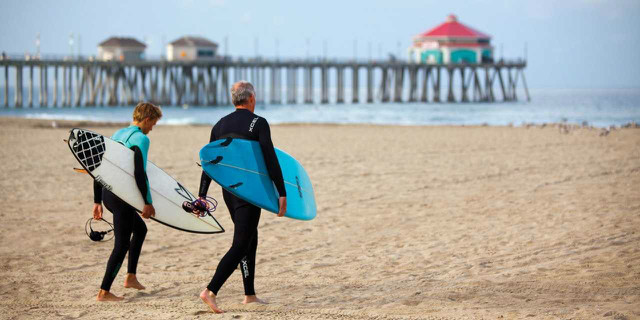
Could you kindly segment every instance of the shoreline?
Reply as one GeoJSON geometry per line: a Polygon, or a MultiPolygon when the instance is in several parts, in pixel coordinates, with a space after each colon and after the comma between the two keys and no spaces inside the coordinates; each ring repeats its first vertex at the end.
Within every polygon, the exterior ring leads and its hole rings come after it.
{"type": "MultiPolygon", "coordinates": [[[[610,131],[624,129],[640,129],[640,124],[633,121],[631,121],[623,125],[617,126],[613,125],[605,127],[598,127],[585,124],[576,124],[564,122],[555,122],[538,124],[536,123],[523,123],[519,125],[507,124],[509,125],[498,125],[480,124],[466,125],[462,124],[458,125],[442,124],[430,125],[400,124],[353,123],[319,123],[297,122],[270,124],[274,127],[301,127],[305,126],[316,127],[385,127],[420,128],[479,128],[483,127],[498,128],[537,128],[541,129],[546,128],[557,128],[564,131],[570,131],[582,129],[591,130],[610,131]]],[[[57,128],[120,127],[129,125],[130,122],[95,121],[89,120],[72,120],[44,119],[4,116],[0,116],[0,124],[9,123],[24,123],[35,128],[57,128]]],[[[159,123],[157,127],[211,127],[212,124],[195,123],[179,124],[165,124],[159,123]]]]}

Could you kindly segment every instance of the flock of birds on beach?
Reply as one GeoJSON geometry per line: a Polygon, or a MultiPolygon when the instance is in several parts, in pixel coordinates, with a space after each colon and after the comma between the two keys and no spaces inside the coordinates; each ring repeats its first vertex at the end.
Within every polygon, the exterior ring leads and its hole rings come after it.
{"type": "Polygon", "coordinates": [[[549,124],[545,123],[541,124],[526,123],[521,126],[527,128],[536,127],[540,128],[551,127],[556,127],[560,133],[564,134],[568,134],[573,131],[579,129],[600,130],[599,136],[607,136],[610,132],[618,129],[627,128],[640,128],[640,124],[634,122],[630,122],[619,127],[613,125],[606,128],[598,128],[590,125],[585,120],[581,125],[573,124],[569,124],[565,122],[559,123],[553,123],[549,124]]]}

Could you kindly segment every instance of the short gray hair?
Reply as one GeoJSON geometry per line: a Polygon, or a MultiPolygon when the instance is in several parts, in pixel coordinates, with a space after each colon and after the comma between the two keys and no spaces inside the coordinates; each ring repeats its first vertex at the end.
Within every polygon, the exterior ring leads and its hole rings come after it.
{"type": "Polygon", "coordinates": [[[246,104],[251,96],[255,97],[255,93],[253,85],[247,81],[242,80],[233,84],[231,91],[232,98],[232,102],[234,106],[238,106],[246,104]]]}

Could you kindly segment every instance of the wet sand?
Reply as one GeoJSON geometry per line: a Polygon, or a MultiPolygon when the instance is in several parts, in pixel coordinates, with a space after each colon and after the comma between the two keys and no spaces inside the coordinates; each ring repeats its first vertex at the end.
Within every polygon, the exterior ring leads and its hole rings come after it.
{"type": "MultiPolygon", "coordinates": [[[[92,243],[84,233],[84,224],[91,215],[92,199],[91,178],[71,170],[78,165],[63,141],[74,123],[37,120],[0,118],[0,307],[3,319],[104,319],[108,318],[165,319],[580,319],[640,319],[640,129],[616,129],[605,135],[600,129],[560,127],[420,127],[349,125],[280,125],[271,127],[274,144],[300,160],[313,180],[319,216],[309,223],[279,217],[264,211],[261,218],[256,283],[257,294],[271,304],[242,306],[243,290],[239,271],[234,273],[219,293],[219,304],[227,313],[214,316],[198,297],[231,243],[233,226],[223,203],[215,215],[228,232],[217,235],[187,234],[150,221],[138,269],[138,278],[148,289],[141,291],[123,288],[126,260],[111,291],[126,298],[123,303],[97,303],[95,299],[113,242],[92,243]]],[[[157,126],[151,133],[150,159],[195,193],[201,172],[196,165],[198,149],[209,141],[209,126],[157,126]]],[[[119,127],[84,123],[79,125],[110,136],[119,127]]],[[[209,194],[222,202],[220,188],[213,183],[209,194]]]]}

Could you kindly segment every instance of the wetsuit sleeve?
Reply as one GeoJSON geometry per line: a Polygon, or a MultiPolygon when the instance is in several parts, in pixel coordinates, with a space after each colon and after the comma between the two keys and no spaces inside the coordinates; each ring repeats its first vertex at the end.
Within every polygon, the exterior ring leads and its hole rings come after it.
{"type": "MultiPolygon", "coordinates": [[[[200,186],[198,195],[200,196],[198,197],[206,197],[210,184],[212,179],[206,174],[204,170],[203,171],[201,177],[200,186]]],[[[215,126],[211,129],[210,141],[208,142],[212,142],[216,140],[215,135],[215,126]]]]}
{"type": "Polygon", "coordinates": [[[282,197],[286,196],[286,192],[282,173],[280,165],[275,153],[275,151],[270,134],[270,128],[268,123],[265,119],[261,118],[261,122],[258,129],[258,140],[262,151],[269,176],[274,183],[279,194],[282,197]]]}
{"type": "Polygon", "coordinates": [[[134,152],[134,175],[136,182],[138,188],[143,196],[144,204],[152,204],[152,201],[148,184],[148,180],[144,164],[145,163],[142,150],[137,146],[132,146],[131,148],[134,152]]]}
{"type": "Polygon", "coordinates": [[[98,183],[98,182],[94,180],[93,188],[94,192],[94,203],[97,204],[101,204],[102,202],[102,185],[98,183]]]}

